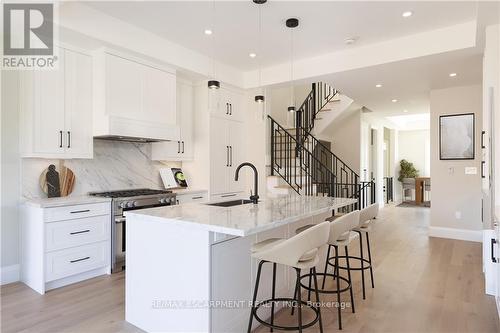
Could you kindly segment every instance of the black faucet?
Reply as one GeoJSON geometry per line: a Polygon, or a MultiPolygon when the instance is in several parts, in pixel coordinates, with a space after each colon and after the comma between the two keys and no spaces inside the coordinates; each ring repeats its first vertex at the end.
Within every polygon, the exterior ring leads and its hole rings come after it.
{"type": "Polygon", "coordinates": [[[250,199],[254,205],[258,203],[259,196],[258,193],[258,172],[256,168],[252,163],[246,162],[241,164],[237,167],[237,168],[235,172],[235,181],[238,181],[239,173],[240,169],[245,166],[248,166],[252,168],[254,172],[254,194],[250,196],[250,199]]]}

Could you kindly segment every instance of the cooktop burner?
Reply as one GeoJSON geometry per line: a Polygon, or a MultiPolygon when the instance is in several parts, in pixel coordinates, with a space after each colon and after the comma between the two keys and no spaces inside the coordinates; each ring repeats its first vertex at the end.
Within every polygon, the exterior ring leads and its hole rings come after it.
{"type": "Polygon", "coordinates": [[[173,193],[172,191],[166,190],[144,189],[134,189],[130,190],[122,190],[103,192],[93,192],[88,195],[95,196],[113,198],[122,198],[142,196],[173,193]]]}

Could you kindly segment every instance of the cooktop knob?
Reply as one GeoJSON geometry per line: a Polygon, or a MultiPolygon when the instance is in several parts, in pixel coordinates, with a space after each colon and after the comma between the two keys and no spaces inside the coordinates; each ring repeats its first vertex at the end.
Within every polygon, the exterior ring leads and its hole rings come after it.
{"type": "Polygon", "coordinates": [[[132,202],[127,202],[127,207],[130,208],[134,207],[134,203],[132,202]]]}
{"type": "Polygon", "coordinates": [[[119,206],[122,208],[126,208],[127,207],[127,203],[126,202],[122,202],[122,204],[121,202],[119,206]]]}

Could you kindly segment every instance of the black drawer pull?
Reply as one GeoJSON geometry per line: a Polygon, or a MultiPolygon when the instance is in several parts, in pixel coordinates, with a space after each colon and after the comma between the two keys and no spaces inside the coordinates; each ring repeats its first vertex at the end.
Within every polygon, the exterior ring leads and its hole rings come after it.
{"type": "Polygon", "coordinates": [[[237,195],[238,194],[230,194],[226,195],[222,195],[220,196],[224,198],[227,197],[233,197],[237,195]]]}
{"type": "Polygon", "coordinates": [[[484,139],[485,131],[482,131],[481,134],[481,148],[484,148],[482,149],[486,148],[484,141],[484,139]]]}
{"type": "Polygon", "coordinates": [[[87,260],[91,258],[88,256],[83,258],[72,260],[71,259],[70,263],[74,263],[87,260]]]}
{"type": "Polygon", "coordinates": [[[90,209],[86,209],[88,210],[73,211],[69,212],[72,214],[76,214],[81,213],[90,212],[90,209]]]}
{"type": "Polygon", "coordinates": [[[71,232],[70,235],[74,235],[79,234],[90,232],[90,230],[88,229],[86,230],[84,230],[75,232],[71,232]]]}
{"type": "Polygon", "coordinates": [[[487,162],[483,161],[481,163],[481,178],[486,178],[484,171],[484,167],[486,163],[487,162]]]}
{"type": "Polygon", "coordinates": [[[194,200],[199,199],[201,199],[203,198],[203,196],[196,196],[191,198],[194,200]]]}

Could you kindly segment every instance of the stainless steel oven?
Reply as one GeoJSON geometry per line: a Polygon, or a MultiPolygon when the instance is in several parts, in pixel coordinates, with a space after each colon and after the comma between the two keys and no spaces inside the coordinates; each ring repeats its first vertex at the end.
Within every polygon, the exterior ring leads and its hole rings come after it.
{"type": "Polygon", "coordinates": [[[134,190],[125,190],[105,192],[96,192],[90,193],[90,195],[108,197],[112,198],[111,217],[111,263],[112,273],[119,272],[125,269],[126,235],[126,219],[124,215],[125,211],[165,206],[175,205],[176,201],[176,195],[170,191],[164,190],[140,189],[134,190]]]}

